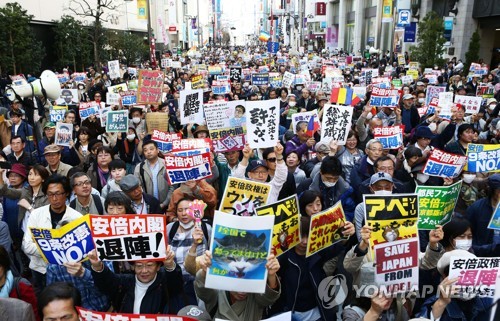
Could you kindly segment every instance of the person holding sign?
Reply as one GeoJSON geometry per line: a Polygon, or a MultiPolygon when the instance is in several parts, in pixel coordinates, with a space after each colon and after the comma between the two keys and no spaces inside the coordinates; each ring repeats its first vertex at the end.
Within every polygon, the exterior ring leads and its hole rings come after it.
{"type": "Polygon", "coordinates": [[[198,297],[205,302],[206,307],[208,311],[215,311],[215,318],[219,318],[237,321],[256,321],[261,320],[264,309],[277,301],[281,294],[281,284],[277,274],[280,267],[278,260],[271,254],[267,259],[266,267],[267,271],[267,283],[265,293],[262,294],[226,291],[210,289],[205,287],[205,282],[207,270],[212,264],[212,254],[207,250],[200,260],[201,270],[197,272],[195,283],[195,290],[198,297]]]}

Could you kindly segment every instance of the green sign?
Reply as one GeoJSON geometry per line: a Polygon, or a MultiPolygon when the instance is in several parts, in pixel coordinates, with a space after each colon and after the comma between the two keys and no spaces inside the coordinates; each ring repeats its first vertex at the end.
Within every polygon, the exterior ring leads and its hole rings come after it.
{"type": "Polygon", "coordinates": [[[392,81],[392,85],[397,88],[401,88],[402,86],[402,80],[400,79],[393,79],[392,81]]]}
{"type": "Polygon", "coordinates": [[[419,209],[418,230],[431,230],[435,229],[436,225],[443,225],[447,223],[451,220],[461,188],[461,181],[449,186],[417,186],[416,193],[419,198],[419,209]]]}

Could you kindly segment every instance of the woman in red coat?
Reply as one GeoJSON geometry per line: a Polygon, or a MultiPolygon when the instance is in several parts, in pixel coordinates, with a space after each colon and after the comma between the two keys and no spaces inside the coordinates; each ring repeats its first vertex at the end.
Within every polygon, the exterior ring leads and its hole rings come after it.
{"type": "Polygon", "coordinates": [[[40,321],[37,306],[37,299],[33,288],[30,282],[23,278],[15,277],[10,269],[11,263],[9,255],[6,249],[2,246],[0,246],[0,298],[17,298],[31,304],[35,316],[37,321],[40,321]]]}

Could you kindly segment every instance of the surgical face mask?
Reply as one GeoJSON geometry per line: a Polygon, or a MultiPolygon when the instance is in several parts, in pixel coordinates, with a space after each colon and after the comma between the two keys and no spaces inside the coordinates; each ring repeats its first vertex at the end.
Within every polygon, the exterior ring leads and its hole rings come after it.
{"type": "Polygon", "coordinates": [[[468,184],[472,183],[476,176],[475,174],[463,174],[463,181],[468,184]]]}
{"type": "Polygon", "coordinates": [[[329,182],[323,181],[324,185],[328,188],[333,187],[335,186],[337,182],[329,182]]]}
{"type": "Polygon", "coordinates": [[[488,108],[492,111],[495,109],[496,105],[497,104],[490,104],[488,108]]]}
{"type": "Polygon", "coordinates": [[[135,134],[130,134],[126,136],[127,140],[132,141],[135,139],[135,134]]]}
{"type": "Polygon", "coordinates": [[[421,105],[422,104],[425,102],[425,98],[419,98],[418,101],[421,105]]]}
{"type": "Polygon", "coordinates": [[[295,107],[296,106],[296,102],[294,101],[290,101],[289,104],[290,107],[295,107]]]}
{"type": "Polygon", "coordinates": [[[472,240],[464,239],[455,239],[455,249],[468,251],[471,248],[472,244],[472,240]]]}
{"type": "Polygon", "coordinates": [[[189,223],[184,223],[179,221],[181,227],[186,230],[191,229],[194,225],[194,221],[190,221],[189,223]]]}
{"type": "Polygon", "coordinates": [[[141,119],[140,117],[133,117],[132,120],[134,124],[136,124],[140,123],[141,119]]]}
{"type": "Polygon", "coordinates": [[[420,173],[417,174],[417,179],[421,184],[425,184],[428,181],[429,177],[428,175],[420,173]]]}
{"type": "Polygon", "coordinates": [[[373,194],[378,195],[392,195],[392,191],[384,190],[378,190],[373,192],[375,193],[373,194]]]}

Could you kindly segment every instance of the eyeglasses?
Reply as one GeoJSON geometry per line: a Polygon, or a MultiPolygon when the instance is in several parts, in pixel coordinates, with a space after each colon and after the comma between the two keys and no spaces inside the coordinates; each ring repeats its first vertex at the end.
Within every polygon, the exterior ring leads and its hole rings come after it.
{"type": "Polygon", "coordinates": [[[273,157],[274,158],[269,158],[265,161],[273,163],[276,162],[277,158],[273,157]]]}
{"type": "Polygon", "coordinates": [[[58,197],[56,198],[58,198],[64,195],[65,197],[66,193],[64,192],[59,192],[57,193],[47,193],[47,197],[50,198],[58,197]]]}
{"type": "Polygon", "coordinates": [[[90,180],[86,180],[86,181],[76,183],[72,186],[79,186],[77,187],[85,186],[89,186],[91,185],[91,181],[90,180]]]}

